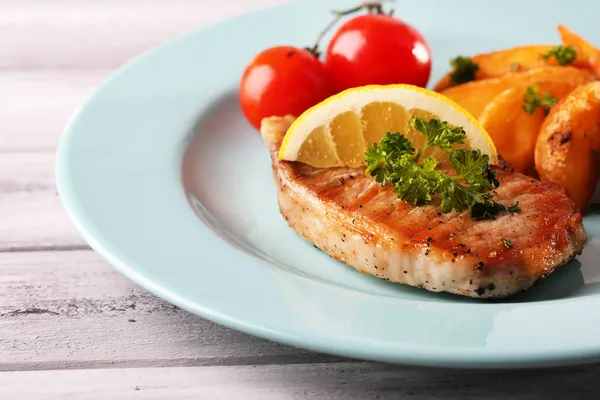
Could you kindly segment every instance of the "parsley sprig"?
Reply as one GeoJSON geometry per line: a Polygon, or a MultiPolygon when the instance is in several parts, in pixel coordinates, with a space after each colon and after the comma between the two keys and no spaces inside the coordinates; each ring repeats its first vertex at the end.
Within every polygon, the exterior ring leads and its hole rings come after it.
{"type": "Polygon", "coordinates": [[[380,185],[390,184],[394,185],[394,191],[399,198],[411,204],[420,205],[429,203],[436,194],[441,196],[440,210],[446,214],[454,209],[460,212],[468,209],[472,218],[481,219],[493,218],[501,211],[519,212],[518,203],[508,208],[494,200],[491,191],[500,185],[489,165],[489,157],[477,149],[452,148],[454,144],[462,144],[467,135],[462,127],[451,127],[447,122],[434,119],[426,121],[418,116],[408,122],[413,129],[425,135],[426,143],[417,151],[412,143],[402,134],[388,132],[379,144],[375,143],[366,152],[367,173],[371,174],[380,185]],[[438,147],[448,152],[450,162],[457,175],[449,175],[437,169],[438,160],[431,156],[419,161],[427,148],[438,147]]]}
{"type": "Polygon", "coordinates": [[[549,51],[541,57],[547,62],[551,57],[555,57],[559,65],[567,65],[572,64],[575,60],[577,56],[577,52],[573,46],[555,46],[549,51]]]}
{"type": "Polygon", "coordinates": [[[543,109],[545,116],[549,113],[551,108],[556,104],[557,98],[545,92],[540,98],[538,94],[539,89],[537,85],[533,85],[528,87],[525,94],[523,98],[523,110],[530,114],[534,114],[539,106],[543,109]]]}
{"type": "Polygon", "coordinates": [[[464,83],[475,80],[476,73],[479,69],[479,65],[477,63],[473,62],[471,58],[462,56],[459,56],[449,61],[453,69],[452,73],[450,75],[450,82],[452,85],[456,85],[464,83]]]}

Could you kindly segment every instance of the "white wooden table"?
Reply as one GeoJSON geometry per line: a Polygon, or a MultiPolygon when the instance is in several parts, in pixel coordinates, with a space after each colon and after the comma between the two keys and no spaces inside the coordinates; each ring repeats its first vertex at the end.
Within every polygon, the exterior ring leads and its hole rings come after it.
{"type": "Polygon", "coordinates": [[[211,22],[232,15],[287,0],[38,0],[0,0],[0,399],[177,399],[181,398],[264,399],[310,398],[411,399],[521,399],[598,398],[600,391],[600,365],[532,371],[462,371],[393,366],[348,360],[278,345],[218,326],[181,310],[141,290],[102,261],[80,238],[62,209],[54,184],[54,149],[68,117],[101,80],[133,56],[153,46],[211,22]]]}

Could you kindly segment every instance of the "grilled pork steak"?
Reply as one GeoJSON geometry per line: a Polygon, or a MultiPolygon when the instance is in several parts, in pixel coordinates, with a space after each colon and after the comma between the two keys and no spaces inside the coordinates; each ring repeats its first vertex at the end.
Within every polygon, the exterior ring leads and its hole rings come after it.
{"type": "Polygon", "coordinates": [[[362,272],[390,281],[418,287],[437,292],[443,291],[473,297],[502,298],[527,289],[581,252],[586,242],[586,235],[580,214],[574,210],[573,201],[552,186],[521,174],[496,168],[500,187],[496,189],[494,199],[506,206],[519,202],[522,211],[518,213],[502,213],[494,220],[474,220],[465,212],[440,213],[438,201],[422,206],[415,206],[398,199],[391,185],[381,186],[362,169],[342,168],[318,169],[302,163],[279,161],[278,154],[281,142],[293,118],[274,117],[263,120],[261,132],[271,154],[280,210],[290,226],[306,239],[334,258],[362,272]]]}

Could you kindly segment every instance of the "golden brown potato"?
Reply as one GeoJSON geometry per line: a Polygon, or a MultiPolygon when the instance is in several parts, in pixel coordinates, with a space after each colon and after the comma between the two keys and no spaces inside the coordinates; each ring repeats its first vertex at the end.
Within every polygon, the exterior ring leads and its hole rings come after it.
{"type": "MultiPolygon", "coordinates": [[[[475,75],[475,80],[480,80],[492,78],[497,78],[512,72],[523,72],[532,69],[552,65],[556,65],[556,59],[552,58],[547,61],[541,57],[550,51],[554,46],[550,45],[528,45],[476,55],[470,58],[474,63],[478,64],[479,68],[475,75]]],[[[434,90],[439,92],[451,86],[450,76],[453,71],[450,71],[435,85],[434,90]]]]}
{"type": "MultiPolygon", "coordinates": [[[[539,107],[534,114],[527,113],[524,109],[524,97],[529,85],[523,84],[508,89],[497,96],[485,108],[480,116],[479,121],[491,137],[501,157],[517,171],[527,174],[534,174],[534,152],[539,131],[545,117],[545,110],[539,107]]],[[[558,81],[538,82],[538,97],[548,94],[559,100],[571,92],[578,85],[568,82],[558,81]]]]}
{"type": "Polygon", "coordinates": [[[535,149],[535,166],[542,180],[554,183],[562,187],[573,200],[580,211],[584,210],[595,188],[599,176],[598,165],[599,158],[592,151],[600,151],[600,82],[596,81],[578,87],[566,96],[553,107],[540,130],[535,149]]]}
{"type": "Polygon", "coordinates": [[[574,86],[592,81],[594,77],[591,73],[585,70],[569,66],[552,66],[533,69],[520,73],[513,73],[507,74],[500,78],[488,79],[480,81],[474,81],[446,89],[441,93],[459,104],[472,114],[475,118],[479,119],[484,109],[497,95],[510,88],[517,86],[529,86],[541,82],[563,82],[568,83],[574,86]]]}
{"type": "Polygon", "coordinates": [[[594,72],[600,78],[600,51],[590,43],[563,25],[558,25],[559,34],[564,45],[571,46],[576,49],[577,55],[575,65],[588,68],[594,72]]]}

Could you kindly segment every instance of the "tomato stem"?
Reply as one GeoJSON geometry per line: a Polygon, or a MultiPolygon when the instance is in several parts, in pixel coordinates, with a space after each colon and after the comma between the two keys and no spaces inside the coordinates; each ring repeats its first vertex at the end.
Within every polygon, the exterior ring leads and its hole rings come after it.
{"type": "Polygon", "coordinates": [[[315,57],[319,58],[321,54],[319,50],[319,46],[324,37],[331,28],[337,24],[342,17],[342,16],[337,15],[334,19],[327,24],[325,28],[321,31],[317,37],[315,44],[311,47],[306,48],[308,51],[312,53],[315,57]]]}
{"type": "MultiPolygon", "coordinates": [[[[377,0],[373,1],[366,1],[348,10],[340,11],[333,10],[334,19],[328,23],[324,29],[318,34],[315,44],[311,47],[304,48],[316,57],[319,58],[321,54],[319,46],[325,35],[344,17],[366,9],[370,13],[381,14],[385,14],[382,7],[382,0],[377,0]]],[[[394,11],[393,9],[386,15],[392,16],[394,11]]]]}

